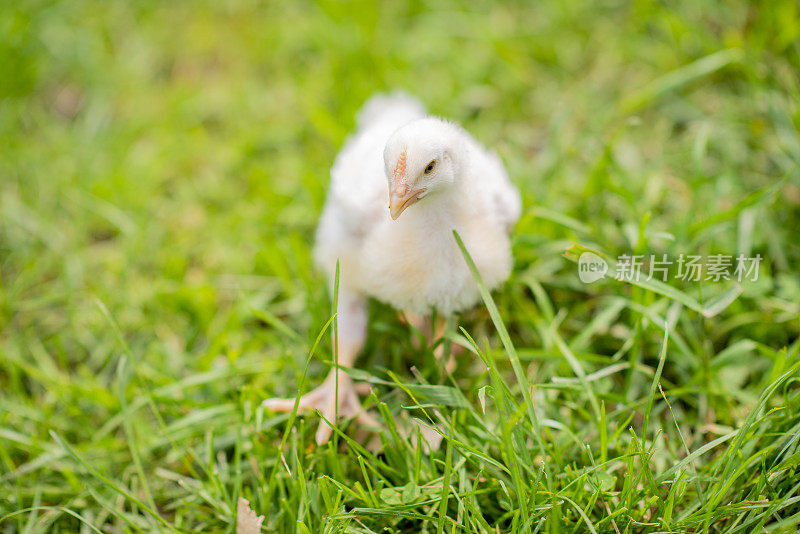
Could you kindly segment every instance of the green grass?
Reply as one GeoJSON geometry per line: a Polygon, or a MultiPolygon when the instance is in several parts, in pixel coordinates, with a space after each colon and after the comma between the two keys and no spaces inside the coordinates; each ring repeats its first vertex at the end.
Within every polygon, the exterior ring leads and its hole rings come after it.
{"type": "Polygon", "coordinates": [[[800,91],[800,11],[793,0],[762,3],[692,1],[658,4],[647,2],[428,3],[186,2],[5,2],[0,14],[0,532],[232,532],[238,496],[248,498],[269,532],[435,533],[560,532],[795,532],[800,524],[800,91]],[[377,453],[355,427],[342,426],[328,446],[312,446],[318,418],[275,415],[258,407],[264,397],[293,395],[318,383],[331,366],[331,297],[309,258],[314,228],[324,200],[330,166],[368,95],[399,86],[421,97],[434,113],[453,118],[501,154],[525,201],[514,239],[515,270],[508,284],[452,323],[445,337],[468,347],[452,377],[445,376],[429,348],[415,349],[415,333],[384,305],[371,304],[369,339],[353,373],[376,387],[365,402],[385,426],[377,453]],[[583,285],[571,260],[582,247],[603,253],[763,255],[758,282],[731,283],[668,281],[668,287],[608,280],[583,285]],[[444,436],[440,447],[428,454],[402,433],[414,416],[444,436]]]}

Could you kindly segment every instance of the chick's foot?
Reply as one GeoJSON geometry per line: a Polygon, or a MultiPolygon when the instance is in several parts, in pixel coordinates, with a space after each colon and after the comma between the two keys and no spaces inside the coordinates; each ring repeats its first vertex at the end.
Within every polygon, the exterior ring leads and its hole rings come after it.
{"type": "MultiPolygon", "coordinates": [[[[316,441],[319,446],[328,441],[332,433],[332,428],[325,420],[335,423],[337,398],[336,370],[333,370],[321,385],[300,398],[298,402],[298,413],[311,413],[317,409],[324,418],[320,421],[316,436],[316,441]]],[[[363,391],[362,384],[355,385],[352,380],[346,373],[338,371],[338,419],[350,418],[354,417],[357,423],[374,428],[378,426],[377,421],[367,412],[362,408],[356,391],[363,391]]],[[[271,398],[263,401],[263,406],[276,412],[288,413],[293,411],[296,398],[271,398]]]]}

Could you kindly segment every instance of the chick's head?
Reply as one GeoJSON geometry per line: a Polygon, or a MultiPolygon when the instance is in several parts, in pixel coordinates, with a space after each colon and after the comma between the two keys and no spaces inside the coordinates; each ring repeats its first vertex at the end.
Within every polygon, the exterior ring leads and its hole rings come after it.
{"type": "Polygon", "coordinates": [[[389,139],[384,151],[384,165],[389,187],[390,212],[393,219],[397,219],[403,211],[426,197],[435,197],[440,193],[450,190],[457,181],[460,155],[463,149],[459,130],[455,125],[436,118],[426,118],[413,121],[399,128],[389,139]]]}

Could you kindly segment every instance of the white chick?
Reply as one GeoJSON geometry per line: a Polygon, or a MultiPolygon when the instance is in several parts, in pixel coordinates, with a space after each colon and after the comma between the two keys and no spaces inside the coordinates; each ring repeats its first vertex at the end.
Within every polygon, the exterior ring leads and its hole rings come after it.
{"type": "MultiPolygon", "coordinates": [[[[339,366],[351,367],[363,345],[367,323],[366,302],[370,296],[416,317],[435,310],[446,316],[473,306],[479,299],[479,291],[452,233],[456,229],[490,290],[508,279],[512,265],[509,232],[522,211],[519,193],[511,183],[498,156],[483,147],[457,124],[427,115],[420,102],[403,93],[373,96],[364,106],[357,119],[358,130],[339,153],[331,172],[331,187],[316,234],[315,260],[333,283],[337,259],[341,265],[337,308],[339,366]]],[[[329,421],[334,422],[337,403],[339,417],[356,417],[359,423],[376,427],[376,421],[362,409],[352,380],[344,371],[333,369],[322,385],[300,398],[298,408],[301,413],[317,409],[329,421]],[[338,374],[338,400],[335,393],[338,374]]],[[[291,412],[295,399],[267,399],[264,405],[276,411],[291,412]]],[[[323,419],[315,436],[320,445],[328,440],[333,430],[323,419]]]]}

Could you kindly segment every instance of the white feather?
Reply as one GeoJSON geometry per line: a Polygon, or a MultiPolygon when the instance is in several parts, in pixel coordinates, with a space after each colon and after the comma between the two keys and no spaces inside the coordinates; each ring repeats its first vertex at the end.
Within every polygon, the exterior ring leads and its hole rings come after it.
{"type": "Polygon", "coordinates": [[[520,216],[521,206],[519,194],[510,181],[498,156],[488,151],[457,125],[426,116],[424,108],[418,101],[403,93],[373,96],[364,106],[358,117],[358,129],[341,150],[331,171],[331,188],[318,228],[315,256],[320,267],[332,278],[338,258],[340,262],[340,283],[353,293],[373,297],[399,309],[427,314],[433,306],[441,313],[448,314],[474,305],[480,296],[451,231],[458,230],[488,287],[495,287],[508,277],[512,263],[508,233],[520,216]],[[448,154],[453,183],[426,197],[407,209],[396,222],[389,215],[389,186],[387,171],[393,164],[383,160],[391,157],[392,147],[398,143],[407,148],[412,169],[425,167],[431,151],[448,154]]]}

